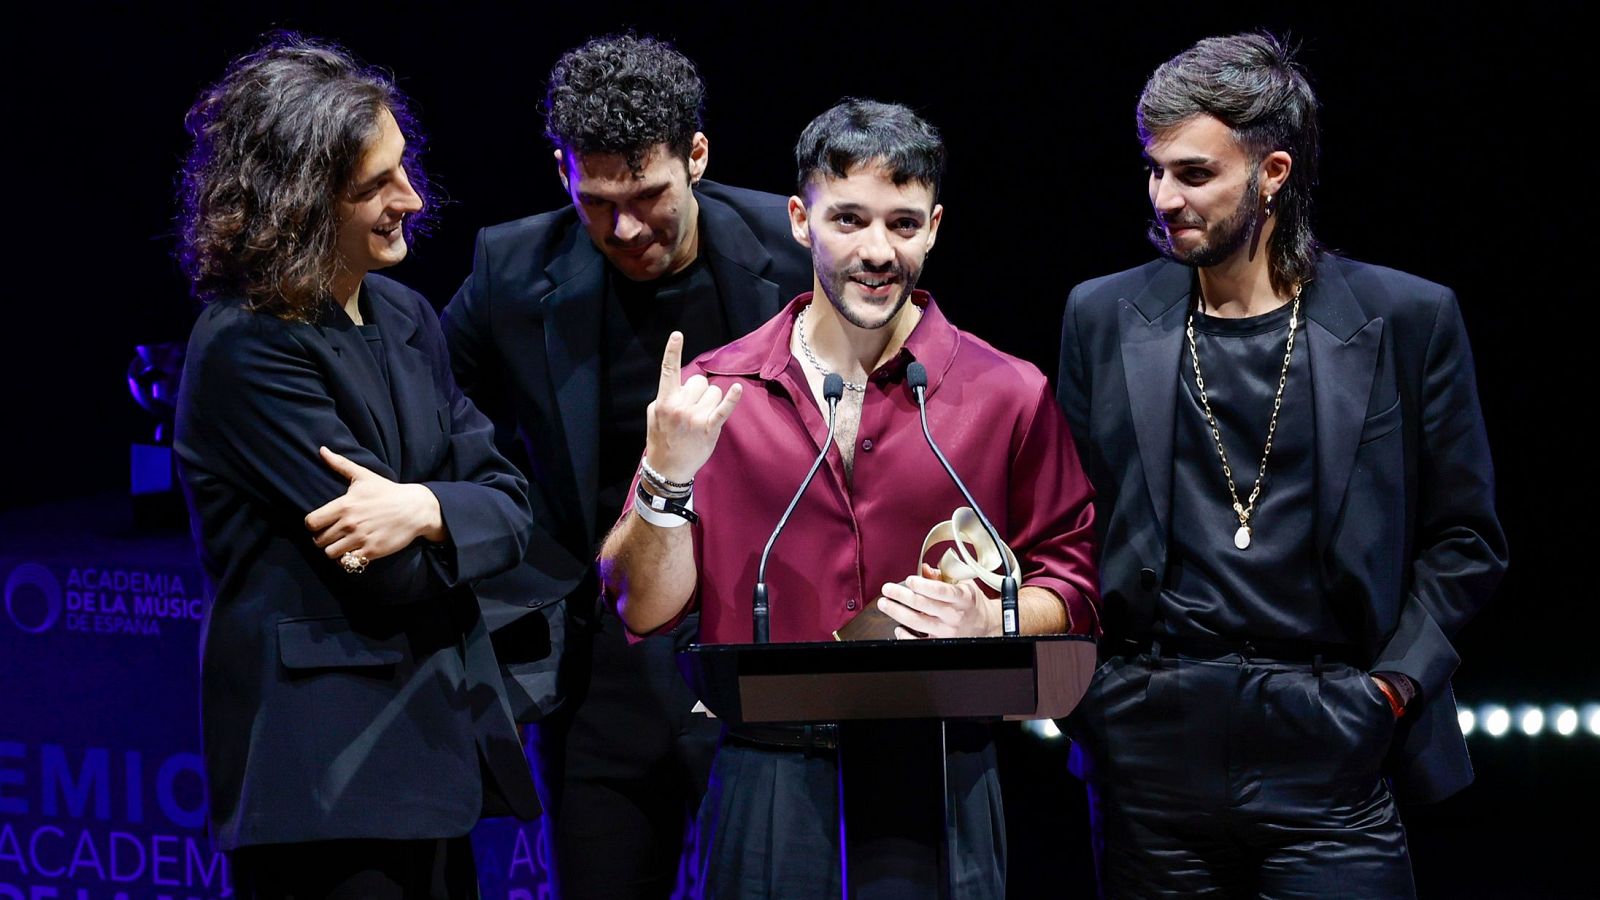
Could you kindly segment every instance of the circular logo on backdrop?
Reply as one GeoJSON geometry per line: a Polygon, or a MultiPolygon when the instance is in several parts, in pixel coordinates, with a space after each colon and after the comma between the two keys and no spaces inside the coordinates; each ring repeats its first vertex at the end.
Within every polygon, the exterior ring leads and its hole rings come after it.
{"type": "Polygon", "coordinates": [[[4,589],[4,604],[6,613],[17,627],[27,632],[37,634],[46,631],[56,623],[62,610],[62,591],[59,581],[49,569],[35,563],[26,563],[16,567],[6,581],[4,589]]]}

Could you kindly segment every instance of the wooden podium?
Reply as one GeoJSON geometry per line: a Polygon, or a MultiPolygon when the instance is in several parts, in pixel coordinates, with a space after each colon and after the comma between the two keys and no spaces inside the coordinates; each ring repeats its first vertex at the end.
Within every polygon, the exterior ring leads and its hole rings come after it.
{"type": "Polygon", "coordinates": [[[953,897],[951,864],[959,840],[950,803],[947,722],[1059,718],[1068,714],[1085,693],[1096,664],[1096,646],[1092,638],[1070,635],[1021,637],[710,645],[697,644],[679,654],[679,668],[704,705],[727,725],[837,723],[840,727],[841,824],[847,897],[857,900],[910,897],[953,897]],[[896,755],[883,752],[886,738],[899,746],[927,746],[930,752],[896,755]]]}

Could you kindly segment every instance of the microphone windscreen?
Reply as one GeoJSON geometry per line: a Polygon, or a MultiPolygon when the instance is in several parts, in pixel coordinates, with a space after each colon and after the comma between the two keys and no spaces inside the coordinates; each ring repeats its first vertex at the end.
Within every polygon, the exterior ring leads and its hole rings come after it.
{"type": "Polygon", "coordinates": [[[823,386],[823,394],[825,401],[837,401],[841,399],[844,391],[844,382],[842,376],[834,372],[826,373],[823,386]]]}
{"type": "Polygon", "coordinates": [[[907,383],[913,389],[926,389],[928,382],[927,374],[924,364],[913,360],[907,367],[906,371],[907,383]]]}

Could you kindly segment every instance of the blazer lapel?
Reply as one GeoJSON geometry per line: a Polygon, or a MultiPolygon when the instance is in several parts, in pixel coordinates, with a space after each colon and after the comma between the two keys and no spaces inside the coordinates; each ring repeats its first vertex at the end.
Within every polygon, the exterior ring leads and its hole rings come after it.
{"type": "Polygon", "coordinates": [[[566,438],[576,492],[584,518],[585,534],[594,534],[598,484],[598,453],[601,317],[604,313],[600,301],[605,289],[605,264],[602,256],[581,228],[574,228],[570,251],[558,253],[545,271],[556,287],[541,300],[544,322],[545,355],[562,428],[566,438]]]}
{"type": "Polygon", "coordinates": [[[368,410],[379,446],[367,446],[369,450],[386,462],[394,473],[398,474],[401,440],[393,403],[376,359],[372,356],[358,327],[340,310],[330,309],[319,329],[339,357],[342,374],[352,382],[368,410]]]}
{"type": "Polygon", "coordinates": [[[1326,551],[1347,488],[1367,412],[1385,325],[1381,318],[1368,319],[1341,273],[1333,265],[1321,264],[1316,278],[1306,289],[1308,359],[1312,384],[1317,486],[1317,513],[1315,537],[1319,553],[1326,551]]]}
{"type": "Polygon", "coordinates": [[[1145,481],[1159,528],[1157,538],[1160,561],[1164,560],[1170,520],[1174,426],[1186,312],[1191,289],[1191,269],[1175,264],[1163,267],[1138,296],[1120,301],[1119,320],[1122,359],[1130,410],[1145,481]]]}
{"type": "Polygon", "coordinates": [[[700,210],[700,229],[707,258],[731,334],[737,336],[749,334],[775,315],[790,298],[780,298],[778,285],[764,277],[772,263],[772,257],[737,212],[719,200],[697,193],[700,210]]]}
{"type": "Polygon", "coordinates": [[[396,301],[392,301],[377,290],[372,290],[370,306],[383,338],[383,346],[388,369],[391,406],[401,439],[394,447],[390,462],[402,482],[417,480],[427,475],[434,461],[423,458],[417,453],[406,454],[406,447],[418,451],[437,446],[437,439],[445,423],[440,422],[430,361],[424,350],[416,345],[419,334],[416,322],[396,301]]]}

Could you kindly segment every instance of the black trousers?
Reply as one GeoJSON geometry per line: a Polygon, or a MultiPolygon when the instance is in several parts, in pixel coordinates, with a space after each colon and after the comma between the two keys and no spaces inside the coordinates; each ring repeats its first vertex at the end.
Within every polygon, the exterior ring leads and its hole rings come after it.
{"type": "Polygon", "coordinates": [[[925,739],[924,723],[852,723],[844,727],[840,750],[797,750],[758,745],[729,737],[716,755],[711,786],[700,811],[703,900],[838,900],[849,882],[851,900],[921,900],[938,895],[937,849],[923,844],[927,832],[944,837],[951,852],[947,861],[952,900],[1001,900],[1005,895],[1006,843],[1003,808],[994,748],[987,724],[952,723],[946,747],[951,834],[944,836],[940,820],[944,808],[937,781],[939,743],[925,739]],[[864,854],[845,871],[841,840],[864,854]],[[841,826],[841,793],[848,821],[841,826]],[[841,778],[841,765],[858,770],[841,778]]]}
{"type": "Polygon", "coordinates": [[[1380,767],[1395,731],[1392,709],[1367,672],[1342,664],[1298,664],[1237,657],[1201,660],[1147,655],[1112,658],[1099,668],[1069,726],[1078,745],[1076,760],[1088,783],[1101,887],[1106,897],[1311,897],[1412,898],[1415,894],[1404,830],[1380,767]]]}
{"type": "Polygon", "coordinates": [[[455,838],[432,840],[341,840],[247,846],[228,853],[234,896],[240,900],[477,900],[479,891],[470,837],[466,835],[455,838]]]}
{"type": "Polygon", "coordinates": [[[562,663],[569,699],[556,713],[533,728],[532,741],[554,826],[555,879],[563,900],[625,900],[670,897],[679,884],[680,874],[693,878],[684,845],[706,786],[720,728],[716,721],[692,711],[696,699],[676,669],[674,640],[655,639],[629,646],[621,621],[609,610],[599,617],[596,628],[568,627],[568,656],[562,663]]]}

